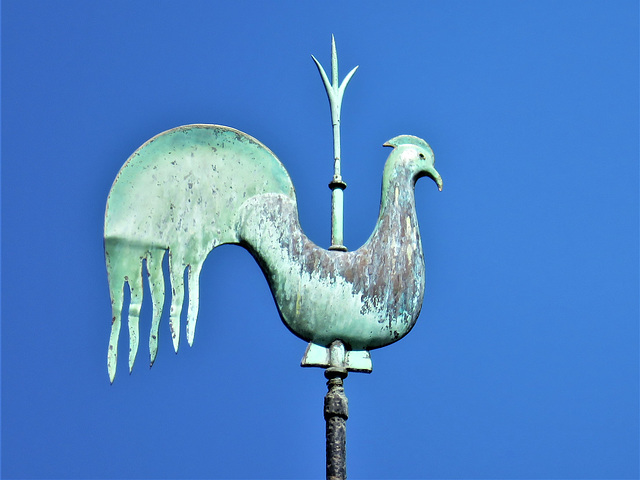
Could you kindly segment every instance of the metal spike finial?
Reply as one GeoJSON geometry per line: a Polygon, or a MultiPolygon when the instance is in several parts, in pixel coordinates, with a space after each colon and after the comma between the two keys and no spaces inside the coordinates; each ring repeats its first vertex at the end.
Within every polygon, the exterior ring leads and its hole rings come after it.
{"type": "Polygon", "coordinates": [[[339,83],[337,54],[334,36],[332,34],[331,71],[331,83],[325,71],[317,59],[312,55],[314,61],[322,78],[329,100],[332,118],[334,154],[334,175],[332,180],[329,185],[332,191],[332,207],[331,250],[347,251],[343,244],[343,190],[347,187],[341,176],[341,168],[340,161],[341,157],[340,146],[340,117],[342,101],[345,89],[358,67],[354,67],[347,75],[341,84],[339,83]]]}

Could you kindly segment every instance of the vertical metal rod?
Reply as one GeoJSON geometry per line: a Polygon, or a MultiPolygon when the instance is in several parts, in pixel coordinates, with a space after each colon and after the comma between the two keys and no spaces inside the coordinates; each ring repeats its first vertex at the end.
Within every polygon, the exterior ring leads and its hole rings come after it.
{"type": "Polygon", "coordinates": [[[332,180],[329,185],[332,191],[331,245],[328,249],[333,250],[347,251],[343,244],[343,192],[347,185],[342,179],[341,175],[340,130],[340,116],[342,100],[346,86],[357,69],[357,66],[349,72],[341,84],[339,84],[338,67],[337,55],[334,36],[332,35],[331,81],[330,82],[323,68],[312,54],[312,57],[317,66],[323,81],[329,100],[332,118],[334,155],[334,175],[332,180]]]}
{"type": "Polygon", "coordinates": [[[326,480],[346,480],[346,423],[348,416],[348,400],[344,393],[343,380],[347,377],[348,373],[346,368],[330,367],[325,370],[325,377],[329,380],[327,381],[328,391],[324,400],[324,416],[326,423],[326,480]]]}

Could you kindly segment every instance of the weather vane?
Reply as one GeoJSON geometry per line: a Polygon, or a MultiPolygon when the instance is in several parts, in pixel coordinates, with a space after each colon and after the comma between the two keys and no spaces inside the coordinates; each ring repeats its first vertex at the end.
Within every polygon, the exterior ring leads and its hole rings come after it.
{"type": "Polygon", "coordinates": [[[187,342],[193,344],[199,301],[199,276],[205,258],[217,245],[236,244],[246,248],[256,259],[268,282],[282,320],[293,333],[308,343],[301,365],[325,368],[328,388],[324,408],[327,430],[327,479],[346,478],[345,455],[347,404],[342,383],[349,371],[372,372],[370,351],[398,341],[410,331],[420,314],[425,288],[425,266],[415,207],[414,188],[416,179],[429,175],[442,190],[442,179],[435,169],[432,148],[422,139],[408,135],[397,136],[383,144],[393,148],[384,166],[380,212],[373,234],[363,246],[349,253],[343,245],[343,191],[346,187],[340,172],[340,113],[343,94],[357,67],[339,85],[336,47],[332,36],[331,83],[319,62],[313,57],[321,75],[330,101],[334,143],[334,177],[329,185],[332,191],[331,246],[327,250],[311,242],[300,227],[294,187],[284,166],[268,148],[249,135],[226,126],[200,124],[177,127],[153,137],[131,155],[119,172],[108,195],[105,217],[104,246],[112,309],[112,324],[107,363],[111,383],[115,377],[125,283],[130,289],[128,316],[129,342],[129,372],[133,367],[139,343],[139,316],[143,298],[143,263],[146,259],[153,311],[149,345],[151,365],[156,359],[159,329],[165,297],[162,262],[169,251],[169,272],[172,293],[169,320],[174,349],[178,350],[185,287],[184,276],[186,269],[189,289],[186,328],[187,342]]]}

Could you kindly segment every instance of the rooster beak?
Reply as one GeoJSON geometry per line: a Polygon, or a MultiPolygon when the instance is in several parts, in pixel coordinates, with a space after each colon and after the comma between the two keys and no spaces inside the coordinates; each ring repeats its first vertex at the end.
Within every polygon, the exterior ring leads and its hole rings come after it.
{"type": "Polygon", "coordinates": [[[441,177],[439,173],[434,169],[430,172],[430,177],[436,182],[439,191],[442,191],[443,186],[443,182],[441,177]]]}

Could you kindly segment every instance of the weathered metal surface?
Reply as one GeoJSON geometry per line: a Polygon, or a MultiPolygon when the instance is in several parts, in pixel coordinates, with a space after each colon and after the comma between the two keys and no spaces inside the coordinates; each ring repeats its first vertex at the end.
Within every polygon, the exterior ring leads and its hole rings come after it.
{"type": "Polygon", "coordinates": [[[108,371],[112,382],[115,374],[124,284],[129,283],[131,299],[128,315],[130,341],[129,368],[133,366],[138,346],[138,321],[143,294],[142,262],[145,258],[153,304],[153,319],[149,342],[151,364],[155,359],[158,342],[158,328],[164,302],[163,256],[168,249],[171,286],[170,326],[174,347],[177,352],[180,335],[180,317],[184,296],[184,271],[188,268],[189,300],[186,331],[189,344],[193,342],[198,309],[199,276],[202,265],[209,252],[219,244],[238,243],[237,224],[243,202],[254,196],[272,192],[295,200],[294,189],[286,170],[269,149],[253,138],[235,129],[213,125],[191,125],[170,130],[153,138],[142,146],[128,159],[115,180],[108,198],[105,217],[105,253],[113,313],[108,358],[108,371]]]}
{"type": "Polygon", "coordinates": [[[347,185],[343,180],[341,176],[340,124],[340,116],[343,96],[347,85],[358,68],[358,65],[350,71],[341,84],[339,83],[337,54],[334,36],[332,35],[331,69],[332,77],[330,82],[323,68],[317,59],[312,55],[314,61],[322,78],[329,100],[331,112],[333,131],[334,161],[334,175],[332,181],[328,184],[332,191],[331,250],[346,251],[343,242],[343,192],[347,185]]]}
{"type": "Polygon", "coordinates": [[[431,175],[441,186],[441,180],[433,166],[433,154],[425,141],[410,136],[399,136],[386,144],[394,147],[384,170],[380,216],[374,231],[365,245],[352,252],[328,251],[317,246],[304,235],[299,224],[295,201],[282,195],[266,195],[250,199],[244,204],[239,234],[261,266],[271,288],[283,320],[292,331],[302,338],[322,346],[328,346],[334,339],[340,339],[352,350],[368,350],[393,343],[407,334],[414,324],[421,307],[424,290],[424,262],[415,208],[414,185],[418,176],[431,175]]]}
{"type": "Polygon", "coordinates": [[[306,237],[299,224],[294,188],[284,167],[271,151],[252,137],[231,128],[213,125],[191,125],[177,128],[156,136],[137,150],[124,165],[114,183],[108,199],[105,220],[105,252],[113,312],[107,367],[112,382],[115,376],[124,284],[128,283],[131,290],[131,301],[128,314],[130,341],[129,368],[133,367],[138,345],[138,320],[142,298],[142,262],[146,259],[154,312],[149,344],[152,364],[157,350],[158,325],[164,300],[162,258],[168,249],[172,292],[170,318],[174,349],[178,349],[180,316],[184,294],[183,274],[188,267],[189,303],[187,318],[187,340],[192,344],[198,307],[198,277],[205,258],[212,249],[221,244],[239,244],[251,252],[264,272],[284,323],[298,336],[321,347],[327,347],[336,339],[342,339],[348,350],[363,351],[384,346],[399,340],[411,330],[421,309],[425,283],[423,254],[415,209],[414,186],[418,177],[431,176],[441,189],[442,181],[435,168],[432,150],[425,141],[413,136],[398,136],[384,144],[393,148],[384,169],[380,215],[373,233],[365,245],[353,252],[330,251],[317,246],[306,237]]]}

